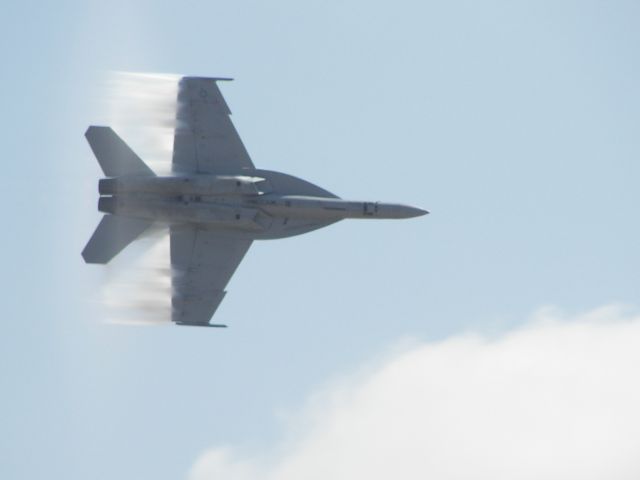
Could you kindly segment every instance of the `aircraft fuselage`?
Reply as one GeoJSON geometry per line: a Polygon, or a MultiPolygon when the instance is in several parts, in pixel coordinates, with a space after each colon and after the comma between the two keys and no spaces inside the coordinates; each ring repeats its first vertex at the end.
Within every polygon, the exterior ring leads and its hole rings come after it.
{"type": "Polygon", "coordinates": [[[374,219],[400,219],[423,215],[429,212],[414,207],[391,203],[352,201],[344,200],[304,180],[277,172],[254,170],[241,175],[196,175],[161,177],[137,177],[109,178],[99,181],[99,210],[106,213],[170,223],[199,223],[204,228],[216,228],[238,236],[254,238],[279,238],[301,234],[347,218],[374,219]]]}

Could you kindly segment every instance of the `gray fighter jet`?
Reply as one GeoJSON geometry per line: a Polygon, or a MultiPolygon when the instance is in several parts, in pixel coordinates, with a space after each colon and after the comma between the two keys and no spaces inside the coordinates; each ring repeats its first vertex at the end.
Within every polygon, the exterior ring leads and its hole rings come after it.
{"type": "Polygon", "coordinates": [[[158,176],[107,126],[90,126],[85,135],[106,177],[99,181],[98,209],[105,214],[82,253],[86,263],[106,264],[154,223],[159,222],[169,228],[172,281],[172,321],[180,325],[223,327],[209,322],[225,295],[225,287],[254,240],[282,238],[302,234],[348,218],[367,219],[401,219],[425,215],[427,211],[406,205],[376,202],[347,201],[309,182],[283,173],[255,168],[229,117],[230,111],[216,83],[224,78],[183,77],[179,82],[171,176],[158,176]]]}

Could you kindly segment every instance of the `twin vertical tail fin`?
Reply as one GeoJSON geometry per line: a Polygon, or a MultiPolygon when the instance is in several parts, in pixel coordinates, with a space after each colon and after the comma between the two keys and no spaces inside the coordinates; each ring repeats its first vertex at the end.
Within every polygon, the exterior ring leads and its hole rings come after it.
{"type": "MultiPolygon", "coordinates": [[[[155,174],[110,127],[92,126],[84,134],[106,177],[133,176],[155,176],[155,174]]],[[[83,258],[86,263],[106,264],[127,246],[142,234],[153,222],[149,220],[131,218],[105,214],[82,253],[83,258]]]]}
{"type": "Polygon", "coordinates": [[[110,127],[98,126],[90,126],[86,132],[85,136],[106,177],[131,176],[156,176],[153,172],[110,127]]]}
{"type": "Polygon", "coordinates": [[[131,218],[106,214],[102,219],[82,253],[83,258],[86,263],[95,264],[106,264],[126,247],[143,233],[153,222],[149,220],[131,218]]]}

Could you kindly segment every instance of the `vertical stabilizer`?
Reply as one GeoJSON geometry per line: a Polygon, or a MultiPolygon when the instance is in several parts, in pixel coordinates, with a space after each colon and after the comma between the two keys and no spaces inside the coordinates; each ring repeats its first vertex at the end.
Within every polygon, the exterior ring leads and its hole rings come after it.
{"type": "Polygon", "coordinates": [[[147,229],[153,222],[153,221],[118,216],[105,214],[82,253],[82,255],[86,263],[97,264],[106,264],[128,245],[147,229]]]}
{"type": "Polygon", "coordinates": [[[131,176],[155,176],[154,172],[150,169],[110,127],[98,126],[90,126],[86,132],[85,136],[106,177],[131,176]]]}

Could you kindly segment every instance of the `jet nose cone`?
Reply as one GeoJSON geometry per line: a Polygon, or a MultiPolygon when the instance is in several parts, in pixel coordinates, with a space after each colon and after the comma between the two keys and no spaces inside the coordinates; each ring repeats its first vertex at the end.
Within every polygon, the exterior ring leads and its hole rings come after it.
{"type": "Polygon", "coordinates": [[[378,215],[379,218],[390,218],[401,219],[422,216],[430,212],[419,208],[406,205],[396,204],[379,204],[378,215]]]}
{"type": "Polygon", "coordinates": [[[404,218],[411,218],[425,215],[429,213],[429,211],[420,208],[409,206],[403,206],[402,212],[404,218]]]}

